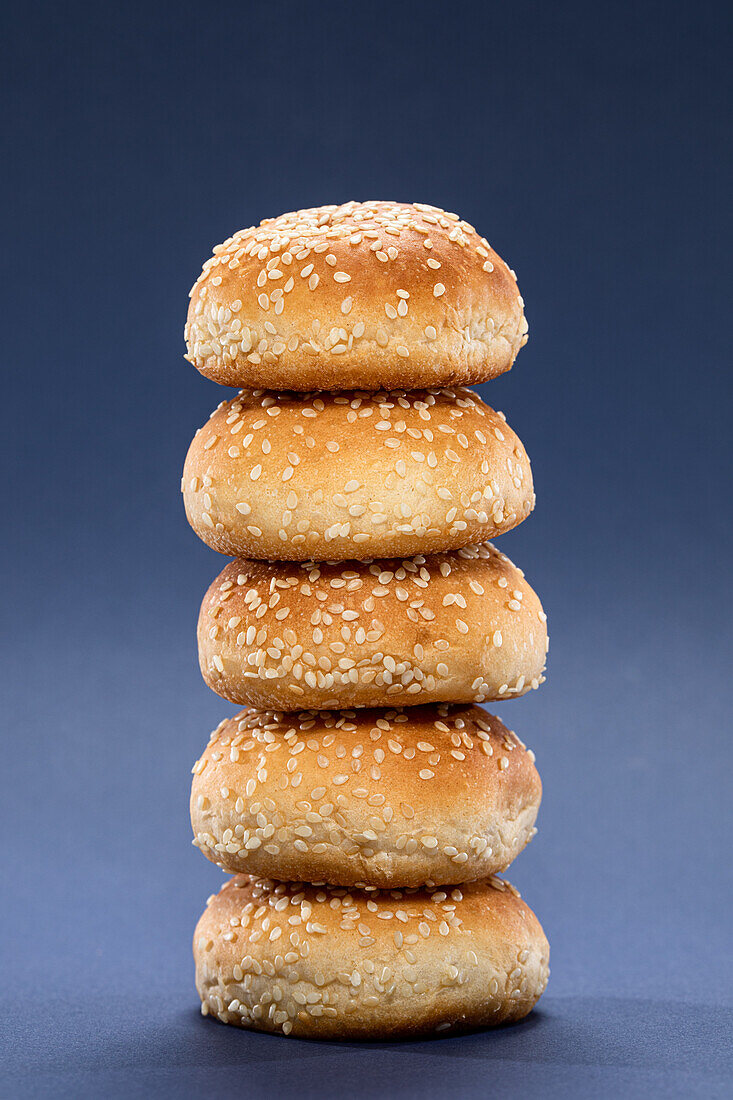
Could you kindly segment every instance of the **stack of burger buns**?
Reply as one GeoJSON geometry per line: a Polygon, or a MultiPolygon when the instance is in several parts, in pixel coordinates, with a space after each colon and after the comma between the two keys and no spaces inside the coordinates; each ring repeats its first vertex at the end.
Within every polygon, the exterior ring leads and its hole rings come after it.
{"type": "Polygon", "coordinates": [[[195,846],[233,878],[210,900],[194,934],[196,981],[204,1012],[236,1025],[297,1036],[371,1037],[443,1033],[519,1019],[529,1012],[547,985],[549,948],[538,920],[509,883],[497,877],[532,838],[542,790],[532,751],[479,703],[516,698],[542,683],[547,646],[546,615],[523,573],[489,541],[525,520],[535,503],[530,465],[522,443],[507,422],[464,385],[486,381],[509,369],[527,336],[522,302],[513,272],[470,225],[435,207],[383,202],[351,203],[292,212],[236,234],[213,251],[192,291],[186,331],[188,357],[203,375],[241,391],[220,405],[190,443],[182,483],[187,519],[211,548],[232,558],[205,594],[198,625],[199,663],[208,686],[243,709],[221,722],[194,768],[191,807],[195,846]]]}

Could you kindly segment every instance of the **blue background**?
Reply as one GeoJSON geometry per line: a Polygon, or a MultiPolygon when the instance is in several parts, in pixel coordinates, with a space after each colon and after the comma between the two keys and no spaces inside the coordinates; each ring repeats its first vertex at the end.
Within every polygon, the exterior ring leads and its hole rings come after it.
{"type": "Polygon", "coordinates": [[[22,3],[10,10],[3,63],[3,400],[4,633],[3,862],[3,1067],[12,1096],[290,1096],[511,1096],[724,1095],[731,1072],[731,612],[730,408],[731,8],[713,3],[228,3],[151,3],[22,3]],[[478,227],[518,271],[532,334],[512,373],[481,389],[521,435],[533,460],[539,505],[529,521],[499,541],[544,598],[552,639],[548,681],[541,691],[496,709],[536,752],[545,787],[539,836],[509,874],[541,918],[551,941],[553,974],[541,1008],[520,1026],[458,1039],[396,1045],[308,1043],[234,1031],[198,1018],[189,949],[193,923],[222,876],[191,848],[187,811],[190,767],[215,723],[233,709],[205,688],[195,662],[195,619],[203,590],[224,563],[188,530],[177,488],[189,437],[227,391],[202,379],[182,358],[187,292],[212,246],[240,227],[287,209],[355,198],[416,199],[455,210],[478,227]]]}

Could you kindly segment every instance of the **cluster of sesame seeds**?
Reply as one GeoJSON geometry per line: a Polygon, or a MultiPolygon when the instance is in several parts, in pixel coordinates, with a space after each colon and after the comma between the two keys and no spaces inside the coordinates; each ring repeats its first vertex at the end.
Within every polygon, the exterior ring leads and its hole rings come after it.
{"type": "Polygon", "coordinates": [[[503,894],[519,899],[514,887],[494,876],[478,887],[362,891],[316,884],[276,882],[244,876],[235,879],[210,902],[197,933],[200,990],[206,1012],[212,1011],[223,1021],[291,1033],[294,1026],[375,1010],[374,1015],[391,1004],[419,996],[481,983],[481,992],[497,1014],[504,1002],[533,996],[529,987],[537,961],[529,944],[519,943],[514,967],[508,972],[499,971],[482,953],[478,931],[480,909],[503,894]],[[333,962],[329,948],[332,934],[342,936],[343,969],[333,962]],[[440,938],[443,963],[436,967],[431,940],[440,938]],[[227,943],[226,964],[217,959],[217,940],[227,943]]]}
{"type": "Polygon", "coordinates": [[[528,769],[523,799],[513,795],[511,824],[502,798],[504,778],[513,760],[519,772],[534,760],[513,732],[476,707],[442,706],[381,710],[304,711],[296,714],[249,709],[214,729],[207,750],[194,766],[192,801],[196,846],[227,870],[245,870],[253,852],[276,867],[278,859],[307,856],[326,867],[336,859],[355,862],[370,882],[369,861],[376,860],[372,880],[382,853],[389,852],[392,861],[417,854],[431,863],[437,860],[436,881],[446,881],[446,867],[453,864],[454,881],[506,866],[531,835],[538,795],[528,769]],[[466,815],[466,828],[461,831],[452,820],[444,823],[437,808],[443,797],[442,783],[460,784],[469,770],[474,776],[478,768],[488,781],[489,768],[498,775],[491,796],[493,809],[466,815]],[[416,781],[435,788],[408,802],[404,790],[412,790],[416,781]],[[475,833],[467,822],[471,817],[483,827],[475,833]],[[431,804],[427,812],[422,797],[431,804]]]}
{"type": "Polygon", "coordinates": [[[488,312],[466,319],[466,330],[456,332],[455,317],[448,325],[443,307],[426,313],[424,298],[437,304],[451,290],[454,297],[465,283],[465,269],[479,271],[484,279],[507,278],[508,269],[471,225],[440,209],[421,204],[351,203],[292,212],[239,232],[215,248],[191,292],[192,302],[186,329],[189,359],[201,370],[211,359],[226,368],[239,361],[254,367],[274,367],[285,353],[301,357],[349,354],[354,348],[362,355],[369,345],[389,349],[407,360],[416,349],[430,348],[445,330],[467,344],[510,341],[507,365],[526,338],[527,328],[521,310],[521,298],[516,290],[517,317],[512,319],[508,335],[488,312]],[[408,311],[416,293],[421,299],[420,315],[426,322],[416,329],[408,311]],[[384,299],[380,310],[374,305],[377,287],[383,287],[384,299]],[[303,295],[319,301],[318,317],[311,319],[314,311],[303,295]],[[323,316],[339,317],[342,323],[322,322],[323,316]]]}
{"type": "Polygon", "coordinates": [[[289,563],[233,562],[213,584],[203,605],[200,624],[200,654],[207,678],[223,694],[256,695],[260,689],[270,696],[280,688],[284,707],[317,692],[321,706],[337,706],[355,700],[395,702],[397,697],[433,701],[442,690],[461,691],[475,702],[521,694],[540,685],[546,641],[545,616],[519,569],[489,543],[445,554],[349,563],[289,563]],[[503,682],[505,659],[497,661],[505,641],[508,617],[515,675],[511,684],[503,682]]]}
{"type": "Polygon", "coordinates": [[[524,449],[501,414],[490,409],[471,390],[438,388],[429,390],[298,394],[259,390],[241,393],[233,401],[222,403],[198,434],[189,454],[181,487],[203,538],[229,537],[254,557],[307,556],[309,549],[324,557],[323,543],[353,544],[352,556],[366,557],[373,546],[386,555],[403,536],[415,539],[446,538],[471,542],[511,528],[527,516],[534,503],[530,466],[524,449]],[[373,460],[360,468],[353,463],[362,448],[373,460]]]}

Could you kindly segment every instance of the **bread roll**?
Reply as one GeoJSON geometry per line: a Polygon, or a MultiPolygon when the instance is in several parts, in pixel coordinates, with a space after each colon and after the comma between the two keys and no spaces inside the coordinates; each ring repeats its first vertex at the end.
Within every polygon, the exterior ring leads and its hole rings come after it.
{"type": "Polygon", "coordinates": [[[519,524],[535,505],[531,469],[524,447],[502,417],[470,390],[434,390],[405,393],[292,394],[262,391],[244,392],[219,407],[192,441],[185,463],[182,486],[187,516],[196,533],[212,548],[227,555],[277,560],[339,560],[403,556],[454,549],[489,539],[519,524]]]}
{"type": "Polygon", "coordinates": [[[484,382],[510,368],[528,333],[515,275],[472,226],[435,207],[384,202],[352,203],[291,212],[239,232],[216,248],[192,290],[186,330],[187,358],[206,376],[225,385],[299,390],[409,388],[484,382]]]}
{"type": "Polygon", "coordinates": [[[544,991],[549,975],[549,945],[536,917],[511,885],[495,877],[462,887],[439,890],[364,892],[307,884],[277,883],[244,875],[231,880],[211,899],[194,932],[195,979],[204,1015],[212,1014],[225,1023],[303,1038],[389,1038],[452,1034],[472,1028],[519,1020],[528,1014],[544,991]]]}
{"type": "Polygon", "coordinates": [[[479,702],[517,697],[542,683],[547,646],[546,618],[538,598],[520,570],[490,544],[449,553],[365,562],[327,563],[264,562],[240,559],[229,563],[208,590],[202,604],[198,626],[199,660],[205,681],[216,693],[236,703],[277,709],[381,706],[443,702],[479,702]]]}
{"type": "Polygon", "coordinates": [[[276,879],[323,881],[343,885],[394,887],[466,882],[506,868],[532,837],[541,796],[541,785],[532,754],[499,720],[477,707],[439,705],[388,710],[310,711],[287,714],[250,709],[224,721],[214,732],[204,753],[195,766],[191,795],[191,814],[195,845],[224,871],[260,874],[276,879]]]}

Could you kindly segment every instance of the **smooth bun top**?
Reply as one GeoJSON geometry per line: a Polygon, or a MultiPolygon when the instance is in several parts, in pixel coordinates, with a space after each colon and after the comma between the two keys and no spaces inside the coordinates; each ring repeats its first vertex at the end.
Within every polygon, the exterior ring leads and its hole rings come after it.
{"type": "Polygon", "coordinates": [[[527,326],[514,273],[470,224],[434,206],[373,201],[299,210],[240,231],[216,248],[193,288],[185,332],[188,358],[203,375],[225,385],[297,390],[402,387],[409,388],[483,382],[508,370],[527,338],[527,326]]]}
{"type": "Polygon", "coordinates": [[[196,533],[211,547],[226,555],[275,560],[341,560],[400,556],[455,549],[492,538],[524,521],[535,503],[529,459],[522,444],[501,413],[491,410],[474,391],[459,388],[434,390],[296,394],[291,392],[243,391],[231,401],[223,402],[193,438],[185,463],[182,485],[187,516],[196,533]]]}
{"type": "Polygon", "coordinates": [[[549,946],[539,921],[510,884],[495,877],[457,888],[378,891],[361,891],[299,883],[280,883],[244,875],[233,878],[210,900],[193,936],[197,987],[202,1000],[202,1011],[230,1024],[305,1037],[374,1038],[457,1032],[473,1027],[499,1024],[526,1016],[546,987],[549,970],[549,946]]]}
{"type": "Polygon", "coordinates": [[[191,815],[196,847],[226,871],[264,874],[276,879],[322,881],[344,885],[396,887],[471,881],[506,868],[531,838],[542,791],[533,755],[501,721],[476,706],[442,706],[287,713],[249,709],[221,723],[195,767],[191,796],[191,815]]]}

